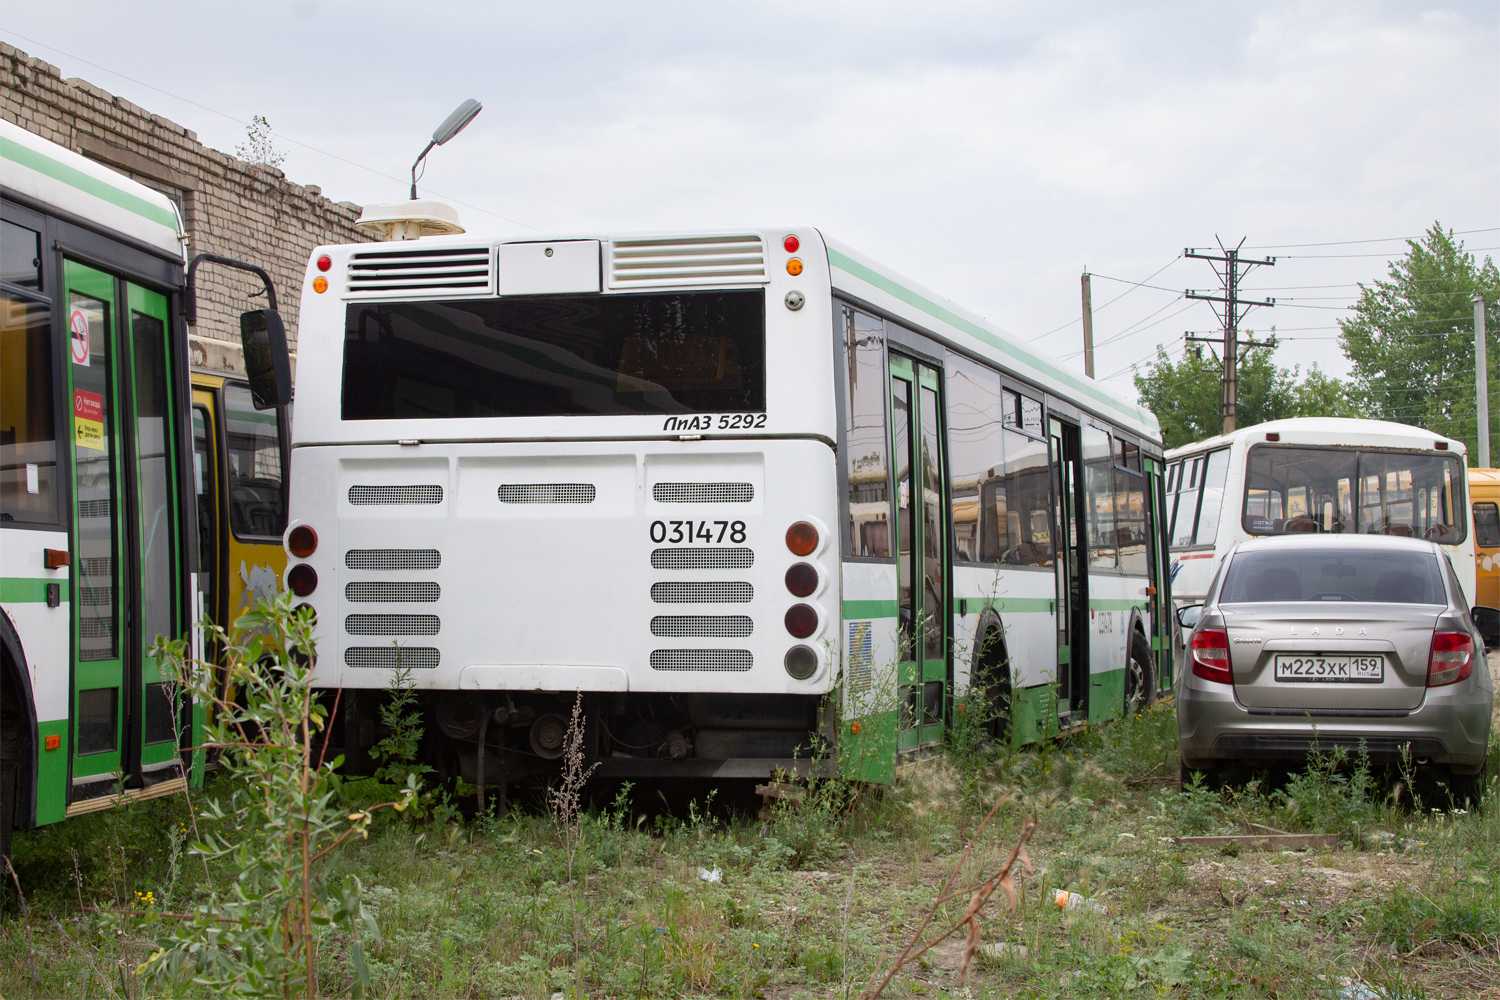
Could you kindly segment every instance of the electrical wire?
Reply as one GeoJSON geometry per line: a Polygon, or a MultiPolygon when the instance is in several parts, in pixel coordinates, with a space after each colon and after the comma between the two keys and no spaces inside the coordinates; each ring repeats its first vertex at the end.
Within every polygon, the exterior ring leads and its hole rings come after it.
{"type": "MultiPolygon", "coordinates": [[[[1350,245],[1383,242],[1414,241],[1423,237],[1403,236],[1399,237],[1292,244],[1248,246],[1243,249],[1260,250],[1350,245]]],[[[1467,235],[1476,233],[1493,232],[1500,231],[1500,227],[1489,227],[1455,232],[1450,235],[1467,235]]]]}

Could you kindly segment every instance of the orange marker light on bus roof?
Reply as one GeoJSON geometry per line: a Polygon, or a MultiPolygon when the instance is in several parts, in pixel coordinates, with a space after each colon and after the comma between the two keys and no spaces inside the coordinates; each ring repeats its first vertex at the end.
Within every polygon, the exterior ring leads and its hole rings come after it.
{"type": "Polygon", "coordinates": [[[313,282],[313,288],[315,292],[321,294],[327,291],[328,285],[327,279],[319,275],[313,282]]]}
{"type": "Polygon", "coordinates": [[[784,250],[788,253],[794,253],[800,248],[800,241],[796,235],[789,235],[784,238],[783,244],[784,250]]]}
{"type": "Polygon", "coordinates": [[[325,254],[318,257],[316,263],[317,269],[321,272],[326,272],[331,269],[331,257],[325,254]]]}
{"type": "Polygon", "coordinates": [[[803,270],[803,264],[799,259],[794,257],[787,261],[786,268],[788,274],[794,276],[800,275],[803,270]]]}
{"type": "Polygon", "coordinates": [[[790,551],[797,556],[806,556],[812,553],[818,546],[819,538],[817,528],[809,522],[799,521],[790,526],[786,534],[786,544],[790,551]]]}

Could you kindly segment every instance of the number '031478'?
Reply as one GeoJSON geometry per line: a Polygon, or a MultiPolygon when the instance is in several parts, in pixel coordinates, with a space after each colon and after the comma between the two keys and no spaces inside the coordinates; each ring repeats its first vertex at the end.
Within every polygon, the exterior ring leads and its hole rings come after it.
{"type": "Polygon", "coordinates": [[[727,541],[734,544],[743,544],[747,538],[746,523],[741,520],[728,521],[724,520],[706,521],[684,520],[656,520],[650,524],[650,537],[652,542],[658,544],[721,544],[727,541]]]}

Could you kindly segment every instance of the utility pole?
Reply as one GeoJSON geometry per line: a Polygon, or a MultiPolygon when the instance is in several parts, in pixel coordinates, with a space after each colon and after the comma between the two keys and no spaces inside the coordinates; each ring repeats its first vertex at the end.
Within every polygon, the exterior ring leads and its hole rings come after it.
{"type": "Polygon", "coordinates": [[[1477,293],[1473,296],[1476,349],[1477,437],[1479,468],[1491,468],[1489,411],[1487,381],[1487,357],[1485,300],[1482,294],[1477,293]]]}
{"type": "Polygon", "coordinates": [[[1212,295],[1187,289],[1184,296],[1214,303],[1223,325],[1222,338],[1207,338],[1186,334],[1186,340],[1213,343],[1222,342],[1222,432],[1229,433],[1236,429],[1237,411],[1237,360],[1239,347],[1275,346],[1274,336],[1269,342],[1252,341],[1241,344],[1238,338],[1238,326],[1249,307],[1274,305],[1274,299],[1256,301],[1240,299],[1237,294],[1242,268],[1253,266],[1275,266],[1274,258],[1256,260],[1240,258],[1239,249],[1244,239],[1233,249],[1226,249],[1220,240],[1221,255],[1205,254],[1190,248],[1184,250],[1184,257],[1205,260],[1223,265],[1221,279],[1223,295],[1212,295]]]}
{"type": "Polygon", "coordinates": [[[1091,287],[1091,277],[1085,268],[1081,278],[1082,304],[1082,319],[1084,354],[1084,366],[1086,377],[1094,379],[1094,348],[1092,322],[1091,287]]]}

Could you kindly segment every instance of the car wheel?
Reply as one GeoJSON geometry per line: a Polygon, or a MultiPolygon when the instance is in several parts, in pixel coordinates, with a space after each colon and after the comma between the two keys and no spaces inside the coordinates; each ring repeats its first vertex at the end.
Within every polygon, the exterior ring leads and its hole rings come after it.
{"type": "Polygon", "coordinates": [[[1180,761],[1180,786],[1184,791],[1193,784],[1193,774],[1200,775],[1202,787],[1217,790],[1221,784],[1221,769],[1218,765],[1196,766],[1190,766],[1184,761],[1180,761]]]}
{"type": "Polygon", "coordinates": [[[1132,639],[1127,661],[1124,688],[1124,710],[1127,715],[1137,714],[1151,705],[1155,695],[1155,675],[1149,643],[1139,632],[1132,632],[1132,639]]]}
{"type": "Polygon", "coordinates": [[[1487,761],[1477,773],[1469,775],[1454,774],[1450,769],[1435,776],[1437,797],[1431,805],[1440,808],[1476,808],[1480,803],[1485,791],[1488,775],[1487,761]]]}

